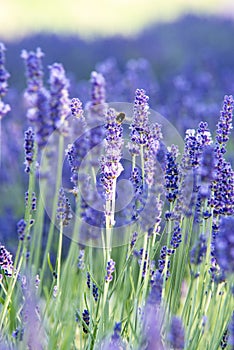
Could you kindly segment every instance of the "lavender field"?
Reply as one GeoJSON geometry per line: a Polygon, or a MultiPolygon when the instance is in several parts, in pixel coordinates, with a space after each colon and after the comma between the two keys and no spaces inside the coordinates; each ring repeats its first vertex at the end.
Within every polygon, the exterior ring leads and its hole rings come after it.
{"type": "Polygon", "coordinates": [[[231,21],[186,17],[177,22],[151,27],[136,38],[115,37],[87,42],[75,37],[61,37],[41,35],[29,37],[17,42],[0,42],[0,196],[0,349],[106,349],[160,350],[179,349],[196,350],[234,349],[234,141],[232,128],[234,103],[234,50],[233,42],[234,26],[231,21]]]}

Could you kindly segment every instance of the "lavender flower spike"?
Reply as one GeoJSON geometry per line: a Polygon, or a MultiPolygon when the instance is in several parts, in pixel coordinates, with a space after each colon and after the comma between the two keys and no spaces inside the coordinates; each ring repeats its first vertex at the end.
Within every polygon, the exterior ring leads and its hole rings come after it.
{"type": "Polygon", "coordinates": [[[39,148],[43,147],[47,144],[48,138],[53,131],[53,127],[52,122],[50,119],[49,105],[50,95],[48,91],[43,87],[43,75],[44,77],[42,62],[43,52],[38,48],[35,53],[32,51],[28,52],[24,50],[21,56],[25,62],[27,82],[27,87],[26,91],[24,95],[28,106],[27,117],[30,122],[34,124],[37,144],[39,148]]]}
{"type": "Polygon", "coordinates": [[[54,128],[64,132],[66,128],[66,120],[70,113],[70,103],[68,91],[69,83],[68,79],[66,78],[65,71],[62,65],[63,64],[55,63],[49,67],[50,71],[49,84],[50,82],[50,116],[52,120],[54,128]]]}
{"type": "Polygon", "coordinates": [[[91,86],[91,101],[86,105],[86,109],[92,114],[89,116],[93,117],[94,115],[99,117],[103,117],[105,113],[106,107],[106,94],[105,87],[106,83],[104,78],[102,74],[96,72],[96,71],[92,71],[90,80],[91,86]]]}
{"type": "Polygon", "coordinates": [[[180,318],[175,316],[173,317],[172,317],[170,330],[168,335],[168,339],[171,346],[175,349],[184,349],[184,331],[182,323],[180,318]]]}
{"type": "Polygon", "coordinates": [[[201,158],[200,166],[198,170],[198,173],[200,177],[200,194],[202,198],[208,198],[210,194],[211,190],[210,191],[211,183],[215,178],[215,159],[214,148],[211,147],[213,146],[208,145],[204,147],[203,152],[201,158]]]}
{"type": "Polygon", "coordinates": [[[0,242],[0,271],[3,270],[6,276],[12,276],[14,267],[13,266],[12,256],[2,244],[0,242]]]}
{"type": "Polygon", "coordinates": [[[220,230],[216,238],[215,243],[215,253],[217,260],[218,263],[225,273],[234,273],[234,229],[233,231],[234,225],[234,217],[222,217],[220,224],[220,230]]]}
{"type": "Polygon", "coordinates": [[[114,261],[111,259],[110,259],[107,264],[107,265],[106,269],[107,273],[105,277],[106,282],[111,282],[113,278],[113,276],[112,275],[115,270],[115,261],[114,261]]]}
{"type": "Polygon", "coordinates": [[[67,226],[69,223],[72,217],[71,208],[68,198],[66,198],[63,188],[60,188],[58,202],[57,214],[57,218],[59,221],[63,226],[67,226]]]}
{"type": "Polygon", "coordinates": [[[78,118],[82,118],[83,116],[82,102],[77,98],[73,98],[71,101],[70,106],[72,115],[78,118]]]}
{"type": "Polygon", "coordinates": [[[28,129],[25,133],[25,140],[24,144],[25,154],[25,166],[26,164],[25,171],[27,173],[29,173],[31,169],[30,170],[31,165],[33,162],[34,153],[35,149],[35,135],[32,129],[33,128],[28,128],[28,129]]]}
{"type": "Polygon", "coordinates": [[[7,91],[8,91],[8,87],[7,80],[9,79],[10,75],[5,68],[5,52],[6,50],[4,44],[0,42],[0,98],[1,98],[6,95],[7,91]]]}
{"type": "Polygon", "coordinates": [[[217,131],[216,140],[220,146],[223,151],[222,153],[225,153],[225,145],[229,139],[229,135],[231,131],[232,127],[232,119],[233,115],[234,103],[233,96],[231,95],[229,96],[225,95],[222,109],[220,112],[220,119],[217,125],[217,131]]]}
{"type": "MultiPolygon", "coordinates": [[[[148,97],[143,89],[137,89],[135,93],[135,99],[134,103],[133,116],[134,114],[133,122],[130,127],[131,131],[131,135],[130,133],[132,143],[134,147],[133,148],[139,147],[142,145],[146,145],[148,140],[149,127],[148,122],[149,107],[148,103],[149,97],[148,97]]],[[[130,144],[129,149],[130,153],[132,153],[132,147],[130,144]]]]}
{"type": "Polygon", "coordinates": [[[123,142],[122,135],[123,130],[121,124],[116,121],[116,113],[114,109],[110,108],[107,113],[106,117],[106,121],[107,121],[105,126],[106,130],[105,147],[105,155],[101,159],[101,164],[102,176],[101,181],[103,185],[105,192],[106,200],[111,200],[113,195],[113,190],[114,182],[120,174],[122,172],[123,168],[120,162],[121,156],[121,150],[123,142]]]}
{"type": "Polygon", "coordinates": [[[44,55],[40,48],[37,48],[36,52],[30,51],[29,53],[25,50],[23,50],[21,56],[25,62],[26,69],[27,85],[28,85],[27,92],[29,95],[35,93],[40,90],[43,86],[43,76],[44,74],[41,60],[44,55]]]}

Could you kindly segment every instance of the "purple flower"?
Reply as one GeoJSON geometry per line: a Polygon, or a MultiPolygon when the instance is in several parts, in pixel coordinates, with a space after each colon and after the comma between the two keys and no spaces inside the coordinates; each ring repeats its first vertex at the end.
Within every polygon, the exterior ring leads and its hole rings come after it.
{"type": "Polygon", "coordinates": [[[201,149],[201,150],[206,146],[207,146],[214,142],[213,141],[211,135],[211,133],[208,126],[208,123],[206,122],[201,121],[198,126],[197,131],[197,133],[196,137],[198,142],[199,142],[201,149]]]}
{"type": "Polygon", "coordinates": [[[190,252],[190,262],[196,265],[201,264],[206,254],[207,248],[207,244],[205,236],[202,234],[200,234],[198,240],[190,252]]]}
{"type": "Polygon", "coordinates": [[[234,273],[234,217],[222,217],[220,223],[219,231],[215,241],[214,244],[215,244],[214,249],[214,253],[217,259],[217,262],[221,268],[225,273],[234,273]]]}
{"type": "Polygon", "coordinates": [[[90,148],[89,147],[89,137],[90,135],[88,131],[86,131],[86,122],[82,112],[78,111],[76,112],[81,114],[81,116],[76,121],[75,128],[76,126],[75,137],[76,137],[75,141],[71,144],[69,144],[66,150],[66,154],[69,165],[70,166],[72,175],[70,180],[74,184],[76,188],[78,184],[78,174],[79,168],[86,155],[90,148]]]}
{"type": "Polygon", "coordinates": [[[201,158],[200,165],[199,170],[198,168],[199,182],[199,191],[201,198],[208,198],[210,194],[211,190],[211,183],[215,178],[215,157],[214,148],[208,145],[204,147],[201,158]]]}
{"type": "Polygon", "coordinates": [[[234,172],[232,168],[230,163],[225,160],[222,153],[221,153],[219,148],[215,148],[216,162],[215,172],[216,171],[215,179],[212,183],[212,190],[213,194],[211,199],[209,203],[214,209],[214,215],[234,215],[234,172]]]}
{"type": "Polygon", "coordinates": [[[99,117],[103,117],[105,113],[106,107],[106,97],[105,84],[105,80],[102,74],[101,74],[94,71],[91,74],[90,83],[91,81],[91,100],[86,106],[86,108],[88,112],[88,117],[93,118],[94,116],[99,117]]]}
{"type": "Polygon", "coordinates": [[[55,63],[49,67],[50,71],[49,81],[50,87],[50,117],[53,123],[54,129],[58,129],[61,132],[66,132],[66,121],[70,113],[70,103],[68,91],[69,83],[68,79],[66,78],[65,71],[62,65],[63,64],[55,63]]]}
{"type": "Polygon", "coordinates": [[[4,97],[6,94],[8,90],[8,86],[7,81],[9,79],[10,75],[5,68],[5,53],[6,49],[3,43],[0,42],[0,98],[4,97]]]}
{"type": "Polygon", "coordinates": [[[26,69],[27,85],[28,85],[27,89],[27,93],[30,94],[35,93],[40,90],[43,86],[43,74],[44,76],[42,62],[41,60],[44,55],[40,48],[37,48],[36,52],[32,51],[28,52],[25,50],[23,50],[21,56],[25,62],[26,69]]]}
{"type": "Polygon", "coordinates": [[[82,118],[83,117],[83,113],[82,102],[77,98],[73,98],[71,101],[70,106],[72,115],[78,118],[82,118]]]}
{"type": "Polygon", "coordinates": [[[122,172],[123,168],[120,162],[122,151],[123,140],[122,135],[123,129],[121,124],[116,121],[116,111],[111,108],[107,110],[106,118],[106,122],[105,126],[106,130],[105,147],[105,156],[102,156],[101,161],[101,169],[102,175],[101,182],[104,188],[106,200],[111,200],[113,195],[113,189],[114,183],[120,174],[122,172]]]}
{"type": "Polygon", "coordinates": [[[25,236],[25,231],[27,224],[25,220],[24,219],[20,219],[17,224],[17,229],[18,237],[20,240],[24,240],[25,236]]]}
{"type": "Polygon", "coordinates": [[[172,247],[171,253],[173,254],[176,248],[178,248],[182,240],[181,230],[180,225],[180,223],[176,222],[175,221],[175,225],[173,231],[172,237],[170,243],[172,247]]]}
{"type": "MultiPolygon", "coordinates": [[[[31,201],[32,201],[31,206],[31,210],[34,211],[36,210],[36,204],[37,200],[35,192],[32,192],[32,196],[31,201]]],[[[29,196],[28,190],[25,194],[25,205],[27,208],[28,204],[28,200],[29,196]]]]}
{"type": "Polygon", "coordinates": [[[36,52],[32,51],[28,52],[24,50],[21,56],[25,62],[27,82],[27,88],[25,94],[25,98],[29,108],[27,112],[27,117],[29,121],[33,123],[35,127],[36,138],[39,148],[41,148],[45,146],[48,140],[48,138],[53,131],[53,124],[50,118],[50,108],[49,104],[50,96],[49,92],[44,88],[43,83],[43,78],[44,74],[43,71],[42,60],[41,60],[44,55],[39,47],[36,52]]]}
{"type": "Polygon", "coordinates": [[[30,168],[30,167],[33,162],[34,153],[35,149],[34,150],[35,144],[34,146],[35,138],[35,134],[32,129],[31,126],[25,133],[25,140],[24,144],[25,154],[25,162],[24,164],[26,165],[25,170],[26,173],[29,173],[31,169],[30,168]]]}
{"type": "Polygon", "coordinates": [[[216,137],[216,141],[217,141],[223,153],[227,152],[226,151],[225,149],[227,141],[229,140],[229,135],[231,131],[232,127],[232,122],[234,103],[233,97],[234,96],[230,95],[231,96],[225,95],[222,109],[220,112],[220,119],[217,125],[216,137]]]}
{"type": "Polygon", "coordinates": [[[166,245],[161,248],[160,255],[160,259],[158,261],[158,270],[161,275],[163,275],[164,272],[166,275],[166,281],[169,278],[170,274],[169,267],[170,269],[170,260],[168,260],[167,265],[166,267],[166,259],[167,255],[171,255],[171,253],[172,253],[170,249],[167,249],[166,245]],[[163,270],[166,269],[166,271],[163,270]]]}
{"type": "Polygon", "coordinates": [[[114,327],[114,331],[110,339],[108,338],[105,339],[103,343],[102,341],[101,348],[103,350],[110,350],[108,349],[115,350],[125,350],[126,348],[124,343],[121,338],[121,322],[117,322],[114,327]]]}
{"type": "MultiPolygon", "coordinates": [[[[86,325],[89,326],[90,322],[90,317],[89,313],[87,309],[85,309],[82,314],[82,318],[86,325]]],[[[88,331],[83,325],[83,331],[84,333],[88,333],[88,331]]]]}
{"type": "Polygon", "coordinates": [[[96,301],[97,303],[99,294],[98,292],[98,288],[95,283],[92,282],[92,285],[91,284],[91,277],[88,271],[87,274],[87,285],[90,290],[91,287],[92,286],[92,293],[95,301],[96,301]]]}
{"type": "Polygon", "coordinates": [[[138,251],[135,251],[134,253],[138,259],[138,264],[141,266],[143,260],[142,278],[143,276],[143,279],[146,275],[148,267],[149,267],[148,252],[142,248],[138,251]]]}
{"type": "Polygon", "coordinates": [[[105,277],[106,282],[111,282],[113,278],[113,276],[112,275],[115,270],[115,261],[114,261],[111,259],[110,259],[107,264],[107,265],[106,269],[107,273],[105,277]]]}
{"type": "Polygon", "coordinates": [[[173,316],[171,322],[170,330],[169,331],[168,336],[168,340],[171,346],[176,349],[184,349],[184,342],[185,344],[184,337],[184,330],[182,322],[180,318],[175,316],[173,316]]]}
{"type": "Polygon", "coordinates": [[[36,138],[39,148],[44,147],[47,143],[49,137],[53,131],[52,121],[50,118],[50,110],[49,103],[50,97],[49,92],[44,88],[42,88],[34,94],[30,96],[28,94],[29,108],[27,113],[27,117],[35,126],[36,138]]]}
{"type": "Polygon", "coordinates": [[[208,124],[204,122],[200,122],[200,123],[197,130],[193,129],[188,129],[187,132],[186,130],[184,156],[183,154],[182,164],[185,169],[197,168],[199,166],[200,162],[200,158],[204,147],[211,144],[212,142],[211,134],[208,128],[208,124]]]}
{"type": "Polygon", "coordinates": [[[177,158],[178,152],[174,149],[175,147],[176,146],[172,146],[171,150],[168,150],[166,154],[166,161],[165,178],[166,196],[169,202],[174,202],[177,197],[178,193],[178,179],[179,181],[178,165],[176,161],[176,156],[177,158]]]}
{"type": "Polygon", "coordinates": [[[131,239],[130,246],[131,251],[134,247],[138,236],[138,233],[136,232],[134,232],[131,239]]]}
{"type": "Polygon", "coordinates": [[[80,249],[78,258],[78,262],[77,267],[81,270],[83,270],[85,268],[84,261],[85,250],[84,249],[80,249]]]}
{"type": "Polygon", "coordinates": [[[12,258],[12,256],[6,248],[0,243],[0,267],[3,271],[5,275],[11,277],[13,273],[14,268],[12,258]]]}
{"type": "Polygon", "coordinates": [[[140,212],[141,212],[144,207],[145,201],[145,199],[143,193],[143,181],[142,177],[139,172],[138,168],[135,167],[131,172],[130,178],[129,179],[133,186],[134,191],[133,206],[132,220],[138,220],[140,212]]]}
{"type": "MultiPolygon", "coordinates": [[[[131,133],[130,132],[131,141],[133,145],[137,150],[141,147],[139,146],[144,146],[146,145],[148,140],[149,126],[148,116],[149,112],[149,107],[148,103],[149,97],[148,97],[143,89],[137,89],[135,93],[135,98],[133,112],[133,121],[130,127],[131,133]]],[[[129,150],[132,154],[132,150],[130,145],[130,149],[129,150]]]]}
{"type": "Polygon", "coordinates": [[[23,339],[24,333],[25,331],[23,327],[21,328],[16,328],[12,333],[12,337],[16,339],[17,340],[22,341],[23,339]]]}
{"type": "Polygon", "coordinates": [[[163,278],[161,273],[157,270],[156,270],[153,276],[151,291],[149,295],[148,302],[154,304],[160,305],[161,300],[162,296],[163,282],[163,278]]]}
{"type": "Polygon", "coordinates": [[[58,203],[57,212],[57,218],[59,221],[63,226],[67,226],[69,223],[72,217],[71,206],[69,202],[68,198],[66,198],[63,188],[60,188],[59,193],[58,203]]]}
{"type": "Polygon", "coordinates": [[[165,349],[162,342],[161,331],[162,320],[163,314],[159,306],[160,302],[158,298],[160,298],[161,290],[162,280],[161,278],[159,290],[157,290],[156,284],[149,295],[144,309],[143,324],[143,344],[142,349],[153,350],[157,349],[158,350],[163,350],[165,349]]]}
{"type": "Polygon", "coordinates": [[[152,187],[154,183],[155,168],[156,162],[156,156],[160,146],[160,139],[162,138],[161,127],[159,124],[156,123],[149,126],[147,143],[145,147],[144,156],[144,157],[145,179],[146,183],[149,187],[152,187]]]}

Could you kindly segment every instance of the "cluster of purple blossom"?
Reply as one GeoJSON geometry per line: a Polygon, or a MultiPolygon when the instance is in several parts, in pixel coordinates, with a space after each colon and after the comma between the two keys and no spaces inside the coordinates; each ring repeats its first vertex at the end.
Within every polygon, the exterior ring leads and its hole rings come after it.
{"type": "Polygon", "coordinates": [[[49,67],[49,84],[50,88],[49,91],[44,86],[43,77],[44,75],[42,62],[43,52],[38,48],[35,52],[31,51],[27,53],[24,49],[21,56],[25,62],[27,82],[27,89],[25,93],[25,98],[28,105],[28,111],[27,116],[29,121],[33,123],[35,129],[36,139],[39,149],[45,146],[49,137],[55,129],[66,134],[66,125],[67,119],[70,114],[70,102],[68,92],[69,82],[65,75],[64,67],[61,64],[55,63],[49,67]]]}

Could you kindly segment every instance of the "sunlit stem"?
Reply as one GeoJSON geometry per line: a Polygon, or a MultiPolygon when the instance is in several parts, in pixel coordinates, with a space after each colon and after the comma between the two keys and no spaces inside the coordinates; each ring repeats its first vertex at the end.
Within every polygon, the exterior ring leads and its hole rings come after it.
{"type": "Polygon", "coordinates": [[[62,248],[63,232],[63,223],[61,219],[60,223],[59,238],[58,250],[57,255],[57,284],[58,292],[59,292],[61,272],[61,262],[62,248]]]}

